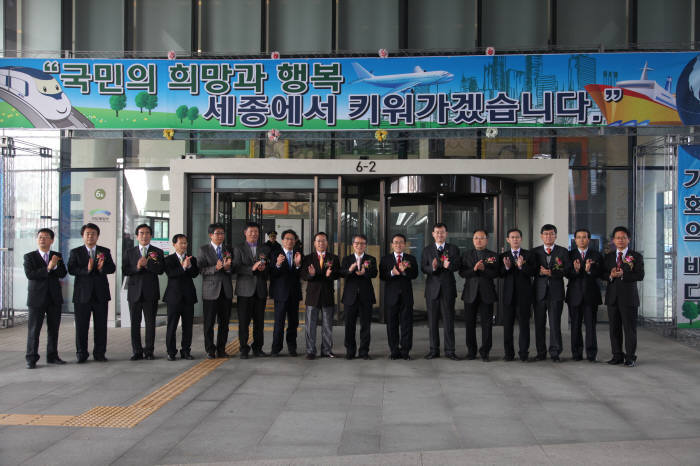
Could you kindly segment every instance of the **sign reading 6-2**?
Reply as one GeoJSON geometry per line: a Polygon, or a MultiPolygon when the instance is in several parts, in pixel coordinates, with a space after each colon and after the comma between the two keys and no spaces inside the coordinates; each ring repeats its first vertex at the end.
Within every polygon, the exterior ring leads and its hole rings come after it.
{"type": "Polygon", "coordinates": [[[105,198],[106,197],[106,193],[104,189],[100,188],[98,188],[97,190],[96,188],[94,195],[96,199],[101,200],[105,198]]]}

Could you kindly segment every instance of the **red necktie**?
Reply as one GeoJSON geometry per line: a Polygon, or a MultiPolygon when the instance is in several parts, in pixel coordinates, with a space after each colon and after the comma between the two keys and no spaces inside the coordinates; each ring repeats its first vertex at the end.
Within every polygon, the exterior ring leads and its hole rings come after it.
{"type": "Polygon", "coordinates": [[[551,248],[547,247],[546,250],[547,255],[551,254],[551,248]]]}
{"type": "Polygon", "coordinates": [[[621,268],[622,264],[622,252],[618,252],[618,254],[616,264],[617,268],[621,268]]]}
{"type": "Polygon", "coordinates": [[[400,253],[397,257],[397,265],[401,264],[402,260],[402,256],[400,253]]]}
{"type": "Polygon", "coordinates": [[[585,260],[585,251],[581,252],[581,257],[582,261],[585,260]]]}

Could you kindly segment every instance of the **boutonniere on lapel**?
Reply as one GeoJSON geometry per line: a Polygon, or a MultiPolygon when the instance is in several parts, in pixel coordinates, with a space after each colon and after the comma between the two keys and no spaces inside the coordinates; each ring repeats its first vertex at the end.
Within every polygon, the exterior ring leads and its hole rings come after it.
{"type": "Polygon", "coordinates": [[[98,253],[96,257],[98,261],[100,260],[104,260],[105,257],[103,253],[98,253]]]}
{"type": "Polygon", "coordinates": [[[363,266],[365,269],[370,267],[370,262],[369,260],[365,260],[363,263],[363,266]]]}
{"type": "Polygon", "coordinates": [[[553,267],[552,265],[552,270],[560,270],[563,266],[563,262],[560,257],[556,257],[554,263],[553,267]]]}
{"type": "Polygon", "coordinates": [[[496,257],[492,256],[490,257],[488,257],[485,261],[486,264],[495,264],[496,262],[496,257]]]}
{"type": "Polygon", "coordinates": [[[442,262],[449,260],[449,256],[446,250],[440,255],[439,260],[442,262]]]}
{"type": "Polygon", "coordinates": [[[224,251],[222,254],[223,258],[226,259],[230,259],[231,257],[231,253],[228,251],[224,251]]]}
{"type": "Polygon", "coordinates": [[[631,255],[629,255],[624,258],[624,262],[629,266],[630,270],[632,270],[634,266],[634,257],[631,255]]]}
{"type": "Polygon", "coordinates": [[[156,252],[154,251],[153,251],[148,254],[148,258],[154,262],[158,262],[158,256],[156,252]]]}

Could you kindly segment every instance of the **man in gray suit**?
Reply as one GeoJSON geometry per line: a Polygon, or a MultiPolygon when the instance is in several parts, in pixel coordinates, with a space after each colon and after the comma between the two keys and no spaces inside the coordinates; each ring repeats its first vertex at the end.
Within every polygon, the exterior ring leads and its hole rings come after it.
{"type": "Polygon", "coordinates": [[[268,246],[258,244],[260,229],[258,223],[248,222],[244,231],[245,241],[234,248],[234,270],[237,276],[235,293],[238,298],[239,335],[240,347],[240,359],[247,359],[251,348],[255,357],[263,357],[268,355],[262,350],[264,339],[264,315],[267,297],[267,283],[269,256],[270,251],[268,246]],[[253,344],[248,346],[249,327],[251,319],[253,320],[253,344]]]}
{"type": "Polygon", "coordinates": [[[232,254],[230,249],[223,244],[225,234],[223,225],[219,223],[209,224],[208,231],[211,242],[200,247],[197,260],[202,278],[202,289],[205,349],[209,359],[229,357],[224,350],[226,346],[233,294],[233,290],[231,277],[232,271],[232,254]],[[214,321],[218,321],[218,329],[216,343],[215,345],[213,338],[214,321]]]}

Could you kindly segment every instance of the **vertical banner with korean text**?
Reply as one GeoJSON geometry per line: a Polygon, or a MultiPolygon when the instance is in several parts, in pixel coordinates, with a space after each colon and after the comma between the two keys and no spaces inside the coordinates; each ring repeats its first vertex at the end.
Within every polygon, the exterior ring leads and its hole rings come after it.
{"type": "MultiPolygon", "coordinates": [[[[116,178],[89,178],[84,181],[83,200],[83,223],[95,223],[100,229],[100,235],[98,241],[98,245],[109,248],[113,259],[116,264],[120,264],[120,259],[117,255],[117,191],[116,178]]],[[[116,322],[115,304],[119,297],[115,287],[115,273],[108,276],[110,292],[112,299],[109,303],[108,310],[108,326],[114,327],[116,322]]]]}
{"type": "Polygon", "coordinates": [[[680,146],[678,152],[678,203],[677,266],[677,292],[676,321],[679,328],[700,328],[700,146],[680,146]]]}

